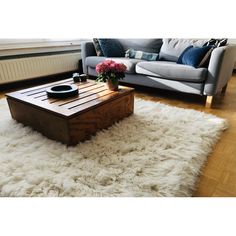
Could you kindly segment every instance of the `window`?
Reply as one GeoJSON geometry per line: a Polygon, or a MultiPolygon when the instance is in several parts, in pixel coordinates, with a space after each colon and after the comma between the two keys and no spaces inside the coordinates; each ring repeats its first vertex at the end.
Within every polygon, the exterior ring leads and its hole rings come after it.
{"type": "Polygon", "coordinates": [[[82,41],[87,40],[88,39],[0,39],[0,57],[12,56],[17,55],[28,54],[53,52],[76,51],[80,50],[80,46],[82,41]]]}

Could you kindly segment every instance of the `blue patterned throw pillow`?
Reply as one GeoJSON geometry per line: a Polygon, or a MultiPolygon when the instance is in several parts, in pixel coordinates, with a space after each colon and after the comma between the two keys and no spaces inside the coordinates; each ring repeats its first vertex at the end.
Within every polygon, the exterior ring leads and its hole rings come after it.
{"type": "Polygon", "coordinates": [[[150,53],[141,51],[137,51],[133,49],[128,49],[126,52],[125,57],[130,58],[140,59],[150,61],[155,61],[159,60],[159,54],[155,53],[150,53]]]}
{"type": "Polygon", "coordinates": [[[115,39],[98,39],[100,47],[101,47],[102,52],[105,57],[124,57],[125,53],[123,47],[119,41],[115,39]]]}
{"type": "Polygon", "coordinates": [[[96,52],[97,56],[104,56],[102,52],[102,51],[101,47],[97,38],[93,38],[94,47],[96,52]]]}
{"type": "Polygon", "coordinates": [[[185,49],[178,59],[177,63],[180,64],[189,65],[194,67],[197,68],[200,66],[203,67],[202,62],[204,58],[207,54],[210,54],[207,52],[211,52],[213,47],[211,46],[196,47],[190,46],[185,49]]]}

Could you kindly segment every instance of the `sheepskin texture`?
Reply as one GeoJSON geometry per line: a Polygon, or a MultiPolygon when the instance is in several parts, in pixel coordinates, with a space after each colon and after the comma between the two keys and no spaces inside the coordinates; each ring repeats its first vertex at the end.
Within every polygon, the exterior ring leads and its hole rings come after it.
{"type": "Polygon", "coordinates": [[[208,154],[212,151],[213,146],[219,138],[221,133],[227,126],[227,122],[215,116],[192,110],[173,107],[159,103],[135,99],[135,114],[129,117],[105,130],[99,132],[91,140],[81,143],[74,147],[68,147],[60,143],[50,140],[32,129],[14,121],[10,116],[7,102],[3,98],[0,102],[0,196],[20,197],[29,196],[128,196],[136,197],[177,196],[191,196],[197,181],[201,168],[207,159],[208,154]]]}

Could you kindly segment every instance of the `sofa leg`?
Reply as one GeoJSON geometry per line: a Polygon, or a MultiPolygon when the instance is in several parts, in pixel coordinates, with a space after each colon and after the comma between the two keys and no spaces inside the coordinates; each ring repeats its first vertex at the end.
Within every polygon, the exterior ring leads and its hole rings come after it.
{"type": "Polygon", "coordinates": [[[224,95],[226,91],[227,87],[228,84],[227,84],[222,88],[221,93],[221,95],[224,95]]]}
{"type": "Polygon", "coordinates": [[[211,108],[211,107],[213,100],[213,96],[207,96],[205,106],[207,108],[211,108]]]}

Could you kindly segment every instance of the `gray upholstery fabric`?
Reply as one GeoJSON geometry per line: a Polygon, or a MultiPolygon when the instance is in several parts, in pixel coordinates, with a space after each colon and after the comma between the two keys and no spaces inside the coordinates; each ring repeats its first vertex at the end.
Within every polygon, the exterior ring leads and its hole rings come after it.
{"type": "Polygon", "coordinates": [[[83,73],[87,74],[88,73],[87,68],[85,62],[87,57],[92,56],[96,56],[96,53],[93,42],[82,42],[81,45],[81,55],[82,61],[83,73]]]}
{"type": "MultiPolygon", "coordinates": [[[[195,83],[179,81],[169,80],[155,77],[142,75],[138,74],[126,74],[125,78],[122,81],[131,85],[133,84],[135,85],[148,86],[146,87],[158,88],[167,90],[178,91],[186,93],[198,94],[201,95],[203,90],[204,84],[205,83],[195,83]]],[[[94,68],[88,68],[89,74],[89,75],[96,76],[96,72],[94,68]]]]}
{"type": "Polygon", "coordinates": [[[184,50],[185,49],[189,46],[193,45],[194,46],[199,46],[197,47],[203,46],[204,43],[208,41],[208,39],[185,39],[171,38],[173,39],[168,38],[164,38],[163,40],[163,44],[160,50],[160,59],[170,61],[174,61],[175,63],[178,59],[178,58],[184,50]]]}
{"type": "Polygon", "coordinates": [[[141,62],[136,65],[136,73],[140,74],[147,75],[164,78],[169,79],[182,81],[201,82],[205,80],[207,75],[207,69],[205,68],[199,68],[197,69],[193,67],[187,65],[177,64],[174,62],[161,61],[157,61],[155,62],[141,62]]]}
{"type": "Polygon", "coordinates": [[[97,76],[97,72],[96,72],[95,68],[91,67],[88,67],[88,75],[93,76],[97,76]]]}
{"type": "Polygon", "coordinates": [[[116,62],[125,64],[127,68],[126,73],[135,73],[135,67],[137,63],[143,61],[138,59],[120,58],[109,58],[103,57],[91,56],[86,58],[86,63],[85,61],[86,66],[90,67],[95,68],[97,64],[107,59],[110,59],[116,62]]]}
{"type": "Polygon", "coordinates": [[[89,56],[91,57],[87,57],[85,61],[85,64],[86,66],[95,68],[97,64],[107,59],[106,57],[96,56],[89,56]]]}
{"type": "MultiPolygon", "coordinates": [[[[126,74],[124,81],[131,84],[135,84],[153,87],[166,89],[171,90],[175,90],[188,93],[192,93],[204,95],[214,95],[221,90],[223,86],[227,83],[231,76],[234,64],[236,60],[236,45],[230,45],[228,46],[222,47],[214,49],[211,56],[205,82],[197,82],[200,80],[191,80],[194,78],[203,78],[205,73],[205,68],[203,71],[194,69],[191,73],[185,66],[186,71],[181,69],[178,64],[179,69],[175,69],[175,74],[170,71],[174,63],[169,62],[168,67],[166,63],[166,65],[169,69],[165,68],[165,73],[161,77],[163,78],[157,78],[157,71],[153,71],[153,67],[151,64],[152,70],[148,67],[145,68],[141,67],[143,62],[139,62],[139,66],[136,66],[137,72],[147,74],[149,75],[135,74],[126,74]],[[165,76],[174,76],[167,79],[162,77],[165,76]],[[183,73],[181,77],[179,77],[179,72],[183,73]]],[[[96,56],[96,53],[92,42],[85,42],[81,44],[82,53],[81,51],[83,65],[83,69],[84,73],[96,76],[95,66],[93,67],[87,67],[85,62],[87,57],[96,56]]],[[[163,71],[163,63],[161,71],[160,69],[160,63],[159,65],[159,72],[158,76],[160,76],[160,72],[163,71]]],[[[134,67],[130,67],[130,72],[133,71],[134,67]]],[[[153,62],[144,62],[147,63],[155,63],[153,62]]],[[[98,56],[96,60],[100,60],[98,56]]],[[[135,62],[131,65],[134,66],[135,62]]]]}
{"type": "Polygon", "coordinates": [[[205,95],[213,95],[220,91],[227,83],[230,78],[231,77],[234,66],[236,59],[236,46],[234,45],[229,45],[227,46],[221,47],[214,49],[211,55],[210,62],[208,68],[208,75],[207,79],[205,83],[204,92],[205,95]]]}
{"type": "Polygon", "coordinates": [[[162,39],[153,39],[155,38],[149,39],[151,38],[147,39],[142,38],[144,39],[118,39],[122,45],[125,50],[125,51],[131,48],[135,50],[138,50],[151,53],[159,53],[160,49],[162,45],[162,39]]]}

